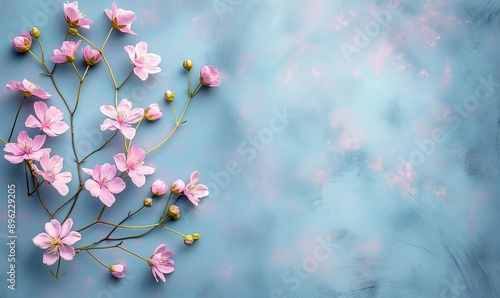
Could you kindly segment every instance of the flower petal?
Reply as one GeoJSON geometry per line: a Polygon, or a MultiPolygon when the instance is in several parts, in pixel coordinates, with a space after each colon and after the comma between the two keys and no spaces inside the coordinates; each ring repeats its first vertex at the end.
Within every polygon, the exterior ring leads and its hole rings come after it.
{"type": "Polygon", "coordinates": [[[71,246],[61,245],[60,248],[60,256],[65,260],[69,261],[73,259],[75,255],[75,251],[73,247],[71,246]]]}
{"type": "Polygon", "coordinates": [[[53,265],[59,258],[59,252],[57,251],[53,251],[50,249],[49,249],[44,253],[43,258],[43,263],[49,266],[53,265]]]}

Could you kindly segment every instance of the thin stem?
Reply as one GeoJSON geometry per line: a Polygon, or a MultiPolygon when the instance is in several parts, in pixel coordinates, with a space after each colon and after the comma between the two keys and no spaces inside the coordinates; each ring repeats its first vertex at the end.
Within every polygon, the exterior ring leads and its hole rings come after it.
{"type": "Polygon", "coordinates": [[[23,98],[20,104],[15,117],[14,122],[11,129],[7,142],[11,142],[10,141],[14,131],[15,127],[17,121],[21,110],[24,102],[26,99],[27,98],[23,96],[23,98]]]}
{"type": "Polygon", "coordinates": [[[93,222],[80,229],[77,230],[77,232],[80,232],[86,229],[91,227],[99,222],[98,220],[94,220],[93,222]]]}
{"type": "Polygon", "coordinates": [[[161,225],[161,227],[172,232],[177,234],[184,238],[185,236],[185,235],[175,230],[165,226],[161,225]]]}
{"type": "Polygon", "coordinates": [[[128,226],[111,223],[103,221],[100,220],[99,222],[103,224],[104,224],[121,228],[135,229],[139,229],[150,228],[155,227],[159,225],[159,223],[152,224],[148,225],[136,226],[128,226]]]}
{"type": "Polygon", "coordinates": [[[45,181],[46,180],[42,180],[41,182],[37,184],[36,188],[32,191],[28,193],[28,197],[29,196],[31,197],[38,189],[45,181]]]}
{"type": "Polygon", "coordinates": [[[85,250],[86,252],[100,264],[104,267],[109,269],[110,267],[106,265],[101,261],[94,255],[88,250],[85,250]]]}
{"type": "Polygon", "coordinates": [[[44,53],[42,43],[40,37],[35,38],[38,40],[39,45],[41,53],[41,57],[43,58],[41,58],[42,62],[45,62],[44,55],[44,53]]]}
{"type": "Polygon", "coordinates": [[[75,194],[64,203],[55,210],[54,215],[70,202],[76,198],[79,194],[83,188],[83,186],[80,186],[75,194]]]}
{"type": "MultiPolygon", "coordinates": [[[[121,222],[120,220],[119,225],[123,224],[124,222],[130,218],[131,218],[136,214],[141,211],[144,207],[144,205],[138,209],[138,210],[131,214],[129,213],[127,217],[125,217],[121,222]]],[[[108,234],[104,239],[108,239],[112,234],[118,227],[115,226],[108,234]]]]}
{"type": "Polygon", "coordinates": [[[143,260],[147,262],[149,262],[149,260],[134,252],[127,249],[120,245],[116,247],[119,248],[137,257],[142,259],[143,260]]]}
{"type": "Polygon", "coordinates": [[[80,81],[82,80],[82,78],[76,66],[73,61],[71,63],[80,81]]]}
{"type": "Polygon", "coordinates": [[[172,194],[172,192],[170,192],[168,198],[166,202],[161,216],[160,221],[161,223],[161,221],[165,215],[165,214],[167,210],[168,204],[171,198],[172,194]]]}
{"type": "Polygon", "coordinates": [[[31,55],[37,62],[43,66],[45,66],[44,62],[43,62],[30,50],[28,51],[31,55]]]}
{"type": "Polygon", "coordinates": [[[114,134],[108,139],[107,139],[105,143],[98,148],[94,150],[88,154],[82,159],[78,161],[78,165],[79,164],[83,163],[86,159],[95,153],[99,151],[103,148],[109,143],[111,142],[113,138],[117,135],[118,131],[119,130],[115,130],[114,134]]]}
{"type": "Polygon", "coordinates": [[[103,204],[103,206],[101,210],[100,211],[99,215],[98,215],[96,220],[99,221],[100,221],[101,216],[102,217],[104,210],[105,212],[106,207],[107,206],[103,204]]]}
{"type": "Polygon", "coordinates": [[[191,74],[190,70],[187,71],[188,75],[188,96],[191,95],[191,89],[192,91],[191,86],[192,85],[191,78],[191,74]]]}
{"type": "Polygon", "coordinates": [[[145,235],[146,235],[156,229],[158,226],[151,228],[147,231],[140,234],[135,235],[131,236],[122,237],[118,238],[108,238],[105,240],[112,241],[117,241],[121,240],[134,239],[139,238],[145,235]]]}
{"type": "Polygon", "coordinates": [[[108,33],[106,39],[105,37],[105,41],[104,41],[102,46],[100,50],[103,51],[111,34],[114,28],[115,27],[111,27],[108,33]]]}
{"type": "MultiPolygon", "coordinates": [[[[142,117],[137,124],[135,128],[136,132],[137,131],[144,118],[145,117],[142,117]]],[[[131,138],[129,141],[128,147],[126,149],[127,154],[130,150],[132,143],[133,140],[131,138]]]]}
{"type": "Polygon", "coordinates": [[[115,88],[118,90],[126,83],[126,82],[131,76],[133,73],[133,68],[128,75],[122,83],[115,88]]]}
{"type": "Polygon", "coordinates": [[[171,105],[171,106],[174,118],[176,122],[178,121],[175,108],[174,106],[174,102],[172,100],[171,105]]]}
{"type": "Polygon", "coordinates": [[[1,141],[6,144],[9,142],[7,141],[2,138],[0,138],[0,142],[1,141]]]}

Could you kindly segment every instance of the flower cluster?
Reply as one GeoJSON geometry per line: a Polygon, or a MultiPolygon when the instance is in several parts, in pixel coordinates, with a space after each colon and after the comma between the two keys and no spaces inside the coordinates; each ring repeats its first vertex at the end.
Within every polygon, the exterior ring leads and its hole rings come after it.
{"type": "Polygon", "coordinates": [[[4,145],[4,158],[12,164],[24,164],[28,196],[37,196],[50,219],[44,226],[45,231],[35,236],[32,240],[35,245],[45,250],[41,261],[49,267],[57,263],[56,279],[63,275],[59,273],[61,260],[71,261],[80,253],[85,252],[108,270],[111,275],[118,279],[125,277],[127,266],[125,262],[115,261],[108,265],[94,255],[91,251],[116,248],[140,258],[150,266],[152,274],[156,281],[166,282],[165,275],[174,272],[173,251],[167,249],[166,244],[159,244],[148,259],[125,247],[126,240],[140,237],[159,227],[181,236],[184,244],[191,246],[200,238],[199,234],[183,234],[167,226],[168,221],[181,218],[181,208],[176,202],[183,199],[197,207],[201,199],[209,195],[208,187],[200,182],[200,172],[193,171],[188,182],[178,179],[170,184],[159,178],[148,184],[148,176],[155,174],[156,170],[148,156],[164,145],[179,127],[185,123],[182,119],[193,97],[204,87],[218,87],[221,83],[221,75],[214,66],[201,65],[199,76],[199,82],[195,89],[191,87],[191,73],[194,63],[187,59],[181,64],[188,74],[187,102],[179,115],[173,105],[174,91],[168,90],[164,93],[166,101],[162,103],[153,103],[144,108],[135,106],[126,98],[119,99],[120,88],[134,75],[143,81],[163,70],[159,67],[161,56],[149,52],[148,44],[144,41],[123,47],[126,64],[131,64],[130,74],[119,84],[104,52],[106,46],[113,31],[137,36],[131,27],[136,18],[135,12],[119,8],[113,1],[111,8],[103,11],[110,21],[109,33],[101,46],[97,46],[79,32],[80,28],[89,29],[93,21],[85,17],[79,6],[79,2],[63,3],[63,10],[68,32],[61,45],[53,50],[50,60],[54,65],[51,71],[48,67],[41,41],[42,32],[35,27],[26,33],[22,33],[11,41],[15,52],[30,54],[43,70],[42,76],[49,77],[65,109],[61,109],[48,100],[52,96],[38,85],[25,78],[21,81],[11,80],[6,85],[6,89],[20,92],[22,98],[8,138],[0,138],[4,145]],[[86,155],[79,154],[75,142],[75,130],[73,126],[77,108],[85,103],[81,90],[89,73],[96,70],[95,65],[105,61],[116,95],[99,108],[103,115],[100,130],[109,135],[105,142],[86,155]],[[171,105],[174,123],[170,132],[159,131],[158,135],[166,135],[151,149],[137,142],[135,138],[143,119],[154,122],[163,118],[162,105],[171,105]],[[55,65],[67,65],[75,70],[75,81],[77,85],[75,102],[71,102],[61,92],[57,84],[59,78],[54,73],[55,65]],[[71,214],[76,208],[76,201],[83,196],[98,198],[85,200],[84,204],[99,205],[97,218],[87,225],[80,223],[81,228],[72,230],[74,223],[71,214]],[[76,171],[64,171],[65,160],[54,152],[51,139],[70,133],[74,156],[69,159],[75,163],[76,171]],[[128,213],[119,223],[112,223],[103,219],[105,209],[118,204],[130,204],[137,203],[137,211],[128,213]],[[157,218],[149,225],[123,225],[125,221],[131,221],[134,215],[157,204],[163,205],[157,218]],[[91,157],[116,139],[122,138],[123,149],[108,156],[114,157],[107,163],[91,164],[91,157]],[[24,121],[25,128],[17,133],[17,142],[12,141],[21,109],[32,97],[38,99],[31,104],[33,111],[24,121]],[[77,247],[76,243],[87,237],[91,238],[93,234],[86,235],[86,231],[98,224],[111,229],[106,237],[85,241],[92,244],[77,247]],[[44,203],[44,185],[48,185],[64,199],[54,211],[44,203]],[[147,195],[139,200],[127,196],[125,190],[132,185],[139,188],[148,185],[147,195]],[[120,238],[112,238],[116,229],[150,229],[145,233],[133,234],[120,238]],[[79,70],[78,59],[84,61],[85,71],[79,70]],[[40,56],[33,51],[34,44],[38,41],[40,56]],[[60,214],[66,205],[71,206],[65,216],[60,214]],[[78,179],[75,190],[71,183],[72,179],[78,179]]]}

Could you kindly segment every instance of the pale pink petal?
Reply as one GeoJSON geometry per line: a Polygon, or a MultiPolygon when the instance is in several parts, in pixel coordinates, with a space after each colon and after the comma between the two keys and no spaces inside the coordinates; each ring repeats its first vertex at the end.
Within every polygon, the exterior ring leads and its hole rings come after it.
{"type": "Polygon", "coordinates": [[[148,49],[148,46],[146,42],[142,41],[140,41],[140,42],[136,44],[135,48],[135,52],[140,53],[147,53],[148,49]]]}
{"type": "Polygon", "coordinates": [[[106,188],[103,188],[100,193],[99,198],[102,203],[108,207],[111,207],[114,202],[115,202],[115,198],[113,194],[106,188]]]}
{"type": "Polygon", "coordinates": [[[91,176],[93,175],[93,169],[86,168],[82,168],[82,171],[87,174],[91,176]]]}
{"type": "Polygon", "coordinates": [[[117,194],[121,192],[126,188],[126,184],[125,183],[122,179],[118,177],[115,177],[106,183],[107,190],[108,189],[111,193],[116,194],[117,194]]]}
{"type": "Polygon", "coordinates": [[[122,31],[120,32],[127,33],[133,35],[137,35],[136,33],[129,28],[127,27],[125,27],[118,30],[122,31]]]}
{"type": "Polygon", "coordinates": [[[160,254],[167,251],[166,249],[166,245],[164,244],[162,244],[158,246],[155,250],[153,254],[153,255],[160,254]]]}
{"type": "Polygon", "coordinates": [[[164,282],[166,282],[166,279],[164,275],[158,270],[157,266],[153,266],[152,269],[153,275],[158,283],[158,278],[156,277],[158,277],[164,282]]]}
{"type": "Polygon", "coordinates": [[[54,238],[58,238],[60,234],[61,228],[60,222],[55,219],[52,219],[51,221],[45,224],[45,229],[48,235],[52,236],[54,238]]]}
{"type": "Polygon", "coordinates": [[[199,181],[200,175],[201,174],[197,171],[195,171],[191,174],[190,179],[191,180],[190,183],[187,185],[193,185],[195,184],[199,181]]]}
{"type": "Polygon", "coordinates": [[[115,166],[108,163],[106,163],[102,165],[100,172],[100,178],[104,180],[110,179],[116,175],[116,168],[115,166]]]}
{"type": "Polygon", "coordinates": [[[43,263],[49,266],[53,265],[59,258],[59,252],[57,251],[53,251],[50,249],[48,249],[43,255],[43,263]]]}
{"type": "Polygon", "coordinates": [[[25,126],[31,128],[40,128],[41,126],[41,122],[36,119],[33,115],[29,115],[25,122],[25,126]]]}
{"type": "Polygon", "coordinates": [[[138,165],[140,166],[136,169],[138,170],[144,174],[147,175],[153,174],[155,172],[155,168],[153,168],[148,166],[138,165]]]}
{"type": "Polygon", "coordinates": [[[118,14],[117,18],[118,24],[128,24],[132,23],[135,19],[136,17],[134,12],[125,10],[118,14]]]}
{"type": "Polygon", "coordinates": [[[130,140],[134,138],[135,136],[136,131],[134,128],[127,124],[125,124],[119,129],[125,138],[126,138],[130,140]]]}
{"type": "Polygon", "coordinates": [[[75,254],[75,251],[73,247],[71,246],[62,245],[60,248],[60,256],[65,260],[69,261],[73,259],[75,254]]]}
{"type": "Polygon", "coordinates": [[[73,222],[71,218],[68,218],[61,226],[60,237],[62,238],[66,236],[71,230],[71,228],[73,224],[73,222]]]}
{"type": "Polygon", "coordinates": [[[110,118],[115,119],[117,118],[117,112],[115,108],[115,107],[108,105],[104,105],[100,107],[100,110],[102,113],[110,118]]]}
{"type": "Polygon", "coordinates": [[[114,155],[114,160],[116,165],[118,169],[118,170],[122,171],[122,172],[127,170],[126,159],[125,154],[121,153],[114,155]]]}
{"type": "MultiPolygon", "coordinates": [[[[64,12],[66,17],[69,18],[70,22],[73,21],[78,20],[80,17],[80,13],[77,7],[71,5],[65,4],[64,5],[64,12]]],[[[72,4],[76,2],[71,3],[72,4]]]]}
{"type": "Polygon", "coordinates": [[[133,46],[132,45],[128,45],[124,47],[124,49],[127,53],[131,61],[134,61],[136,57],[135,50],[133,46]]]}
{"type": "Polygon", "coordinates": [[[42,249],[46,249],[50,247],[50,243],[52,239],[48,234],[44,233],[40,233],[32,239],[33,243],[37,246],[42,249]]]}
{"type": "Polygon", "coordinates": [[[130,111],[127,115],[125,121],[130,124],[132,124],[136,123],[144,117],[144,109],[142,108],[135,108],[131,110],[130,111]]]}
{"type": "Polygon", "coordinates": [[[7,159],[10,163],[15,164],[16,164],[20,163],[24,161],[24,158],[21,156],[5,155],[4,154],[4,158],[7,159]]]}
{"type": "Polygon", "coordinates": [[[47,113],[47,106],[44,102],[40,101],[38,101],[34,103],[34,109],[35,113],[38,118],[38,119],[43,120],[45,117],[47,113]]]}
{"type": "Polygon", "coordinates": [[[189,192],[185,190],[184,191],[184,195],[186,195],[186,196],[193,205],[198,206],[199,200],[200,199],[189,192]]]}
{"type": "Polygon", "coordinates": [[[62,242],[66,245],[72,245],[78,241],[82,238],[81,234],[75,231],[71,231],[67,234],[68,235],[64,237],[62,242]]]}
{"type": "Polygon", "coordinates": [[[69,187],[64,183],[60,181],[54,180],[51,184],[58,192],[60,195],[65,196],[69,193],[69,187]]]}
{"type": "Polygon", "coordinates": [[[65,132],[69,129],[69,127],[65,122],[59,121],[50,124],[49,128],[43,130],[47,135],[52,137],[63,134],[65,132]]]}
{"type": "Polygon", "coordinates": [[[32,150],[35,151],[39,150],[43,145],[46,139],[46,136],[42,135],[36,135],[33,140],[32,146],[32,150]]]}
{"type": "Polygon", "coordinates": [[[54,56],[51,57],[50,60],[55,63],[66,63],[67,61],[66,55],[61,54],[57,55],[54,52],[54,56]]]}
{"type": "Polygon", "coordinates": [[[105,9],[104,11],[108,18],[111,20],[113,19],[112,13],[113,12],[108,9],[105,9]]]}
{"type": "Polygon", "coordinates": [[[139,171],[133,170],[135,171],[129,171],[129,175],[133,183],[138,187],[142,187],[145,183],[145,178],[144,174],[139,171]]]}
{"type": "Polygon", "coordinates": [[[136,75],[143,81],[144,81],[148,78],[148,74],[145,69],[146,68],[140,67],[135,67],[133,70],[136,75]]]}
{"type": "Polygon", "coordinates": [[[108,118],[109,119],[105,119],[103,123],[100,127],[101,131],[109,130],[113,131],[117,129],[117,122],[108,118]]]}
{"type": "Polygon", "coordinates": [[[101,191],[101,189],[99,185],[95,180],[89,179],[85,181],[85,187],[90,193],[93,197],[97,197],[100,195],[101,191]]]}

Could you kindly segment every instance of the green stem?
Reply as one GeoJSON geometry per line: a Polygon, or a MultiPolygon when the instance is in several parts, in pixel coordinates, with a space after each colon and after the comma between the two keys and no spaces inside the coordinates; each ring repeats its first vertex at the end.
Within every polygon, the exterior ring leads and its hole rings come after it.
{"type": "Polygon", "coordinates": [[[184,238],[185,236],[185,235],[175,230],[165,226],[161,225],[161,227],[172,232],[177,234],[184,238]]]}
{"type": "Polygon", "coordinates": [[[174,102],[172,100],[171,105],[171,106],[174,118],[176,122],[178,121],[177,114],[176,116],[176,111],[174,106],[174,102]]]}
{"type": "Polygon", "coordinates": [[[119,248],[139,258],[149,263],[149,260],[134,252],[127,249],[120,245],[118,245],[117,248],[119,248]]]}
{"type": "Polygon", "coordinates": [[[38,189],[45,181],[46,180],[42,180],[41,182],[37,184],[36,188],[32,191],[28,193],[28,197],[29,196],[31,197],[38,189]]]}
{"type": "Polygon", "coordinates": [[[172,192],[170,192],[166,202],[161,216],[160,221],[161,223],[161,221],[165,215],[165,214],[167,210],[168,204],[171,198],[172,194],[172,192]]]}
{"type": "Polygon", "coordinates": [[[94,150],[88,154],[82,159],[78,161],[78,165],[79,164],[83,163],[86,159],[95,153],[99,151],[103,148],[109,143],[111,142],[113,138],[117,135],[118,131],[119,130],[115,130],[114,134],[108,139],[107,139],[105,143],[98,148],[94,150]]]}
{"type": "Polygon", "coordinates": [[[80,81],[82,81],[82,78],[76,66],[73,61],[71,63],[80,81]]]}
{"type": "Polygon", "coordinates": [[[101,261],[94,255],[88,250],[85,250],[86,252],[100,264],[104,267],[109,269],[110,267],[106,265],[101,261]]]}
{"type": "Polygon", "coordinates": [[[126,82],[131,76],[133,73],[133,68],[128,75],[122,83],[115,88],[118,90],[126,83],[126,82]]]}
{"type": "MultiPolygon", "coordinates": [[[[127,146],[126,150],[127,154],[130,150],[133,140],[134,139],[130,139],[129,142],[128,146],[127,146]]],[[[142,122],[144,118],[145,117],[142,117],[137,124],[135,128],[136,132],[142,122]]]]}
{"type": "Polygon", "coordinates": [[[111,223],[103,221],[98,221],[103,224],[104,224],[121,228],[134,229],[139,229],[150,228],[155,227],[159,225],[159,223],[152,224],[148,225],[136,226],[128,226],[111,223]]]}
{"type": "Polygon", "coordinates": [[[79,229],[75,231],[80,232],[86,229],[91,227],[99,222],[100,221],[94,220],[93,222],[80,229],[79,229]]]}
{"type": "Polygon", "coordinates": [[[7,142],[10,142],[12,136],[14,131],[15,127],[16,124],[21,110],[24,102],[26,99],[27,98],[23,96],[23,98],[20,104],[15,117],[14,122],[11,129],[7,142]]]}
{"type": "Polygon", "coordinates": [[[80,186],[75,194],[64,203],[55,210],[54,215],[70,202],[76,198],[79,194],[83,188],[83,187],[81,184],[80,186]]]}
{"type": "Polygon", "coordinates": [[[39,45],[41,53],[41,58],[42,56],[41,61],[44,62],[45,62],[44,55],[44,53],[42,43],[40,37],[35,38],[38,40],[39,45]]]}
{"type": "Polygon", "coordinates": [[[108,33],[106,39],[105,37],[105,41],[104,41],[102,46],[100,50],[103,51],[111,34],[114,28],[115,27],[111,27],[108,33]]]}
{"type": "Polygon", "coordinates": [[[103,204],[103,206],[101,210],[100,211],[99,215],[98,215],[96,220],[99,222],[101,217],[102,217],[104,210],[105,212],[106,207],[107,206],[103,204]]]}
{"type": "Polygon", "coordinates": [[[30,50],[28,51],[31,55],[37,62],[43,66],[45,66],[44,62],[43,62],[30,50]]]}
{"type": "Polygon", "coordinates": [[[1,141],[6,144],[9,142],[7,141],[2,138],[0,138],[0,142],[1,141]]]}

